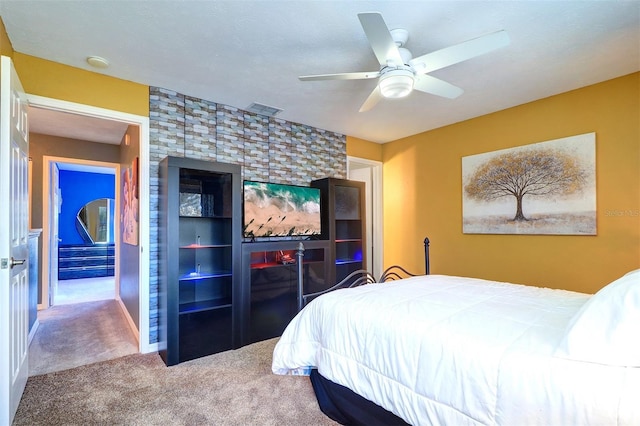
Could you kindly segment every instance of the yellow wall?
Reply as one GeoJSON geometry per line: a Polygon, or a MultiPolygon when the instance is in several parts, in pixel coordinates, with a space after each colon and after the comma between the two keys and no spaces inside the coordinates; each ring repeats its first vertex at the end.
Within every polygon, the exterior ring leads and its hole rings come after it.
{"type": "Polygon", "coordinates": [[[149,86],[111,77],[105,75],[76,68],[20,53],[14,51],[1,17],[0,18],[0,55],[11,56],[23,87],[26,93],[108,109],[144,116],[149,116],[149,86]]]}
{"type": "Polygon", "coordinates": [[[8,36],[3,22],[0,16],[0,55],[12,57],[13,55],[13,50],[12,45],[8,36]]]}
{"type": "Polygon", "coordinates": [[[349,136],[346,137],[346,151],[348,156],[377,161],[382,161],[382,145],[380,144],[357,138],[349,136]]]}
{"type": "Polygon", "coordinates": [[[397,264],[405,265],[411,270],[422,270],[422,240],[427,235],[431,241],[431,273],[470,276],[593,293],[617,277],[640,265],[640,72],[630,75],[388,143],[382,146],[384,169],[384,241],[385,265],[397,264]],[[555,139],[590,132],[596,132],[597,236],[499,235],[471,235],[462,233],[462,202],[461,157],[555,139]]]}
{"type": "Polygon", "coordinates": [[[30,94],[68,101],[123,112],[144,116],[149,116],[149,90],[148,86],[61,64],[16,52],[13,57],[14,65],[26,92],[30,94]]]}
{"type": "MultiPolygon", "coordinates": [[[[589,292],[595,292],[605,284],[628,270],[640,267],[640,143],[640,73],[630,75],[382,145],[352,137],[347,138],[347,155],[384,162],[384,234],[385,265],[400,264],[414,271],[423,271],[422,247],[425,235],[431,239],[432,272],[480,277],[589,292]],[[598,236],[468,235],[462,234],[461,157],[544,141],[596,131],[598,236]],[[624,212],[621,216],[610,212],[624,212]]],[[[0,53],[11,55],[23,85],[27,93],[85,104],[145,116],[149,114],[148,86],[106,76],[15,52],[0,21],[0,53]]]]}

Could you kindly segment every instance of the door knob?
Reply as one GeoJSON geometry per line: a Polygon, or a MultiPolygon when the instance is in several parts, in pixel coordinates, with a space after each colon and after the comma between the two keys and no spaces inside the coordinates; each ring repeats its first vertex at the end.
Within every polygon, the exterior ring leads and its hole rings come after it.
{"type": "Polygon", "coordinates": [[[9,265],[11,269],[12,268],[15,266],[19,266],[24,264],[26,260],[27,259],[15,259],[12,257],[11,257],[9,265]]]}

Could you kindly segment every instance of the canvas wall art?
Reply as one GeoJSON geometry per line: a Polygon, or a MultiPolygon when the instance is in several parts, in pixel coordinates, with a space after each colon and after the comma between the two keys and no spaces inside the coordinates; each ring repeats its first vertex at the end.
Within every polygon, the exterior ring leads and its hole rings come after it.
{"type": "Polygon", "coordinates": [[[122,184],[122,203],[121,218],[122,242],[131,245],[138,245],[138,191],[138,156],[132,162],[131,167],[126,168],[123,173],[122,184]]]}
{"type": "Polygon", "coordinates": [[[463,157],[462,164],[463,233],[474,234],[542,234],[565,235],[596,235],[595,137],[594,132],[503,150],[463,157]]]}

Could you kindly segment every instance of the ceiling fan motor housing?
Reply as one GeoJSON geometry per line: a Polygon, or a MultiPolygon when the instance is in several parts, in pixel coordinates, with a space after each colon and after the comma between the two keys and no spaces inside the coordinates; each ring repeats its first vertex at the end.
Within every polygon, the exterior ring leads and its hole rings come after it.
{"type": "Polygon", "coordinates": [[[405,97],[409,95],[413,89],[414,81],[414,73],[408,65],[395,68],[390,68],[388,67],[381,70],[381,75],[379,79],[379,83],[380,91],[383,97],[393,99],[405,97]]]}

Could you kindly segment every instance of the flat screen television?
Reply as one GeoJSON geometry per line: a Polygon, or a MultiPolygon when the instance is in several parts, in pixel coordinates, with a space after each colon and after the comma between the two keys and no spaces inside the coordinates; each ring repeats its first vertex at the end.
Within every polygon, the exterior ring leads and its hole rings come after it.
{"type": "Polygon", "coordinates": [[[319,235],[321,231],[320,200],[320,189],[302,186],[259,182],[246,180],[243,185],[244,199],[244,223],[243,232],[245,238],[286,237],[310,236],[319,235]]]}

